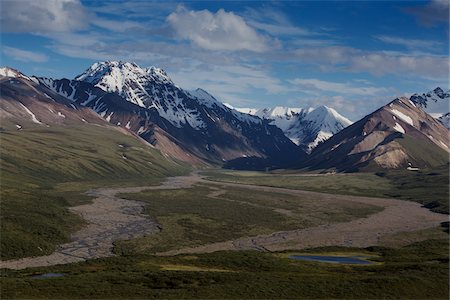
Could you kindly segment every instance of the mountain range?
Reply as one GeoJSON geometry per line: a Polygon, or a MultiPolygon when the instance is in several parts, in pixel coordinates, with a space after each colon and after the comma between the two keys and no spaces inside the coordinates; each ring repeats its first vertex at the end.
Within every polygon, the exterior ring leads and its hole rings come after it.
{"type": "MultiPolygon", "coordinates": [[[[186,162],[197,164],[217,164],[243,157],[258,157],[269,161],[273,164],[304,158],[306,154],[286,137],[280,129],[257,117],[248,115],[226,107],[205,91],[198,89],[194,91],[186,91],[175,85],[163,70],[156,68],[141,68],[132,62],[97,62],[73,80],[30,77],[10,69],[2,69],[1,73],[9,77],[14,74],[15,80],[22,81],[27,80],[36,92],[55,101],[74,109],[80,107],[89,108],[107,121],[130,131],[147,141],[167,155],[186,162]]],[[[10,81],[3,82],[12,89],[16,86],[10,81]]],[[[28,106],[18,100],[24,106],[28,106]]]]}
{"type": "Polygon", "coordinates": [[[238,111],[257,116],[268,121],[282,130],[286,136],[308,153],[309,153],[320,143],[326,140],[339,131],[352,124],[352,122],[341,115],[335,110],[326,106],[318,106],[320,107],[306,109],[300,108],[278,107],[258,109],[246,108],[236,108],[238,111]]]}
{"type": "Polygon", "coordinates": [[[174,83],[164,70],[155,67],[143,68],[134,63],[115,61],[95,63],[73,79],[57,79],[29,76],[10,68],[0,68],[1,98],[1,118],[8,121],[20,130],[25,126],[74,126],[78,124],[89,124],[114,127],[125,133],[148,143],[160,151],[168,159],[174,159],[196,165],[223,165],[230,168],[252,169],[277,168],[295,168],[315,170],[350,171],[390,168],[423,168],[444,164],[448,161],[448,130],[435,117],[442,121],[448,113],[449,92],[445,93],[439,88],[422,95],[416,94],[409,98],[399,98],[354,123],[331,108],[324,106],[308,109],[280,107],[257,109],[233,108],[220,102],[212,95],[200,88],[191,91],[182,89],[174,83]]]}

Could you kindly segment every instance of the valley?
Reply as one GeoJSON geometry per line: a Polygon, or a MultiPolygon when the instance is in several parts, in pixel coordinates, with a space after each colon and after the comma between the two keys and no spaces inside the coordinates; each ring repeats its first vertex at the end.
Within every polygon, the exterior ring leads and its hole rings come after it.
{"type": "MultiPolygon", "coordinates": [[[[1,261],[1,296],[9,298],[72,298],[76,297],[179,298],[214,298],[218,295],[228,298],[267,297],[267,295],[301,298],[324,297],[346,298],[350,294],[357,298],[397,296],[401,298],[420,297],[444,298],[448,296],[447,282],[448,266],[448,235],[440,224],[448,219],[447,215],[435,213],[413,202],[392,199],[337,195],[289,189],[208,181],[196,172],[188,176],[168,178],[163,184],[144,187],[102,188],[89,191],[94,200],[84,200],[85,204],[68,208],[73,212],[81,213],[87,224],[71,238],[101,238],[101,243],[93,247],[103,246],[103,253],[70,261],[51,260],[52,256],[21,259],[13,262],[1,261]],[[299,254],[330,255],[361,255],[371,257],[372,265],[341,265],[296,261],[288,257],[299,254]],[[104,230],[109,226],[118,226],[129,231],[126,237],[133,239],[114,242],[113,254],[107,238],[103,239],[98,225],[104,230]],[[134,232],[126,226],[127,220],[143,216],[155,230],[134,232]],[[36,278],[32,276],[49,273],[62,274],[62,277],[36,278]],[[146,208],[141,215],[131,204],[146,208]],[[109,217],[102,222],[102,216],[105,212],[109,217]],[[402,272],[402,278],[397,277],[398,272],[402,272]]],[[[208,171],[208,177],[223,176],[215,171],[208,171]]],[[[244,172],[241,177],[248,177],[249,172],[244,172]]],[[[320,177],[333,175],[315,175],[320,177]]]]}
{"type": "Polygon", "coordinates": [[[1,206],[1,295],[10,298],[280,298],[385,298],[448,298],[448,130],[441,119],[445,112],[440,105],[450,98],[439,87],[428,94],[397,98],[354,123],[329,107],[253,109],[248,114],[225,105],[203,89],[185,90],[176,85],[164,70],[155,67],[141,68],[135,63],[119,61],[96,62],[73,80],[29,76],[10,68],[0,68],[1,206]],[[290,256],[308,255],[369,257],[373,264],[357,266],[349,264],[329,265],[318,262],[295,261],[290,256]],[[433,102],[439,102],[439,116],[434,116],[433,102]]]}
{"type": "Polygon", "coordinates": [[[48,256],[2,261],[0,267],[16,269],[64,264],[111,256],[115,253],[126,256],[148,254],[168,256],[191,253],[205,253],[228,250],[254,250],[268,252],[329,246],[364,247],[382,245],[381,241],[399,233],[414,232],[438,227],[449,219],[447,215],[434,213],[412,202],[390,199],[332,195],[291,189],[228,183],[211,183],[195,172],[188,176],[171,177],[160,186],[119,188],[103,188],[90,190],[86,194],[94,198],[91,203],[69,208],[71,212],[80,215],[87,225],[72,235],[73,242],[58,246],[56,251],[48,256]]]}

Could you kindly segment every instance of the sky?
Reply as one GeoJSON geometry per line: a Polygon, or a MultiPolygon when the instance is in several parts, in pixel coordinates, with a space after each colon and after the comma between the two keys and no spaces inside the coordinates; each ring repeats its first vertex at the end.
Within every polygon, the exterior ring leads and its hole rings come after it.
{"type": "Polygon", "coordinates": [[[56,78],[73,78],[97,61],[116,60],[135,62],[142,67],[156,66],[164,69],[178,86],[187,89],[203,88],[220,100],[236,107],[250,107],[254,108],[284,106],[305,108],[326,105],[355,121],[397,97],[426,92],[438,86],[449,90],[449,0],[407,1],[199,1],[177,2],[173,1],[27,0],[0,0],[1,57],[0,64],[18,69],[26,74],[56,78]]]}

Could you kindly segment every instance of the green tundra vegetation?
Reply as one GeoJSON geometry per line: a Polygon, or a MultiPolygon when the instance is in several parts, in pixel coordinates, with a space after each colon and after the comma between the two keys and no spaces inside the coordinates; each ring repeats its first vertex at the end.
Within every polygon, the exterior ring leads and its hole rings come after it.
{"type": "Polygon", "coordinates": [[[226,252],[168,257],[145,255],[121,256],[110,258],[93,260],[81,263],[16,271],[4,270],[1,277],[1,296],[8,299],[19,298],[23,299],[106,298],[157,298],[161,299],[182,298],[213,298],[228,299],[259,298],[310,299],[314,298],[371,299],[449,299],[449,284],[448,280],[449,264],[448,240],[429,240],[397,249],[376,247],[361,249],[331,247],[314,249],[309,249],[310,253],[358,253],[371,256],[376,263],[372,265],[348,265],[298,261],[289,258],[289,252],[277,253],[263,253],[254,251],[226,252]],[[46,273],[60,273],[66,275],[61,277],[39,279],[32,276],[46,273]]]}
{"type": "Polygon", "coordinates": [[[78,229],[83,223],[80,217],[69,212],[67,207],[84,203],[92,198],[82,194],[91,188],[102,186],[152,185],[161,182],[164,177],[188,173],[188,168],[178,162],[167,160],[158,151],[130,136],[111,128],[94,125],[79,125],[47,127],[30,125],[19,131],[2,123],[1,140],[0,174],[1,244],[1,260],[52,253],[56,245],[68,241],[71,233],[78,229]]]}
{"type": "Polygon", "coordinates": [[[154,253],[210,243],[230,240],[245,236],[254,236],[260,234],[267,234],[278,231],[306,228],[326,223],[343,222],[362,217],[378,212],[383,209],[377,206],[358,203],[331,201],[324,199],[319,195],[300,197],[287,194],[251,190],[243,188],[229,188],[223,189],[206,185],[198,185],[191,188],[175,190],[151,190],[130,194],[121,194],[119,197],[142,201],[146,204],[145,212],[162,225],[162,231],[157,234],[128,241],[120,241],[116,243],[115,253],[127,254],[154,253]]]}
{"type": "Polygon", "coordinates": [[[373,173],[324,174],[289,174],[285,172],[271,173],[227,170],[218,170],[203,172],[210,180],[246,184],[258,185],[314,191],[327,193],[363,196],[396,198],[418,202],[424,205],[433,211],[441,213],[449,213],[449,191],[448,187],[449,177],[449,169],[447,165],[442,167],[429,170],[410,171],[406,170],[395,170],[373,173]]]}

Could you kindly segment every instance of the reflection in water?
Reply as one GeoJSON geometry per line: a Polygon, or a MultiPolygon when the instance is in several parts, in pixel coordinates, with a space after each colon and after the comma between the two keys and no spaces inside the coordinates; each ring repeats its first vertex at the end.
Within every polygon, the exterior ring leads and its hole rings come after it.
{"type": "Polygon", "coordinates": [[[367,257],[361,256],[353,256],[349,257],[345,256],[336,256],[316,255],[293,255],[288,258],[296,259],[297,260],[312,261],[329,263],[348,264],[361,264],[366,265],[373,264],[373,262],[367,261],[367,257]]]}
{"type": "Polygon", "coordinates": [[[62,277],[66,275],[67,274],[61,273],[44,273],[46,274],[41,274],[32,276],[32,278],[37,279],[53,278],[58,277],[62,277]]]}

